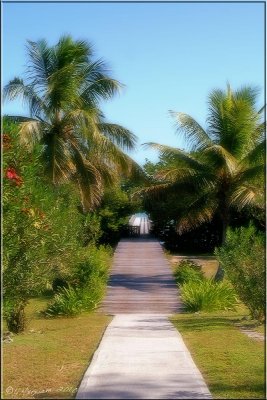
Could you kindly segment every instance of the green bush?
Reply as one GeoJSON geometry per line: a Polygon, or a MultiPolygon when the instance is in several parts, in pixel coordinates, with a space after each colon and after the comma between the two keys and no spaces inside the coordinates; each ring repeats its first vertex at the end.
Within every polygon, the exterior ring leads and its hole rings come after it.
{"type": "Polygon", "coordinates": [[[73,316],[79,314],[82,310],[82,302],[81,295],[78,291],[71,287],[64,287],[59,289],[57,294],[55,295],[52,303],[48,307],[45,313],[47,316],[64,315],[73,316]]]}
{"type": "Polygon", "coordinates": [[[84,214],[82,218],[82,228],[79,236],[79,240],[81,240],[83,246],[87,246],[92,243],[96,244],[100,238],[102,234],[101,227],[101,220],[100,216],[95,213],[90,213],[84,214]]]}
{"type": "Polygon", "coordinates": [[[102,233],[98,243],[114,245],[120,240],[123,231],[128,222],[130,215],[136,212],[136,202],[130,199],[129,194],[122,190],[120,186],[118,185],[111,188],[105,190],[104,195],[102,199],[101,206],[97,212],[100,219],[102,233]]]}
{"type": "Polygon", "coordinates": [[[182,285],[185,283],[190,282],[198,282],[204,279],[204,275],[199,265],[190,260],[183,260],[178,264],[177,264],[174,270],[174,276],[177,284],[182,285]]]}
{"type": "Polygon", "coordinates": [[[84,288],[91,286],[93,281],[96,281],[106,283],[108,276],[108,272],[112,251],[110,247],[102,245],[98,247],[91,245],[87,247],[81,260],[74,268],[71,280],[72,285],[77,286],[84,288]]]}
{"type": "Polygon", "coordinates": [[[49,284],[60,274],[69,274],[76,261],[76,257],[80,245],[77,239],[81,224],[81,216],[77,210],[78,196],[71,185],[54,187],[46,180],[40,156],[42,151],[41,146],[37,145],[30,154],[20,143],[17,124],[12,123],[3,119],[3,183],[4,187],[3,196],[3,283],[4,311],[9,330],[15,332],[24,330],[25,326],[24,309],[29,299],[44,292],[49,284]]]}
{"type": "Polygon", "coordinates": [[[265,295],[266,291],[265,282],[265,237],[263,233],[258,233],[252,225],[247,228],[243,227],[235,230],[228,230],[225,244],[220,248],[215,251],[218,260],[224,269],[227,277],[230,281],[235,289],[239,297],[242,301],[249,309],[252,317],[262,322],[265,318],[265,295]]]}
{"type": "Polygon", "coordinates": [[[203,311],[210,312],[220,310],[234,309],[237,304],[237,297],[234,290],[228,283],[222,282],[215,282],[212,280],[204,280],[202,281],[195,281],[186,283],[182,286],[181,291],[181,297],[187,311],[194,312],[203,311]]]}
{"type": "Polygon", "coordinates": [[[68,280],[69,288],[59,288],[53,300],[50,304],[45,312],[47,316],[65,315],[70,316],[76,315],[82,311],[95,309],[102,298],[104,294],[108,277],[108,272],[111,256],[111,249],[108,247],[101,246],[97,248],[92,244],[86,251],[83,256],[79,255],[82,259],[75,267],[68,280]]]}

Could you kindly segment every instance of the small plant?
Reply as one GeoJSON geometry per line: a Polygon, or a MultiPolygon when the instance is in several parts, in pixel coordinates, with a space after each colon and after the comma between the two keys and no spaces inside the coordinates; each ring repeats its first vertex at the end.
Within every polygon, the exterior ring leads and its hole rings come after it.
{"type": "Polygon", "coordinates": [[[237,303],[237,297],[234,290],[228,283],[222,282],[215,282],[212,280],[204,280],[202,281],[185,283],[182,287],[181,292],[181,297],[187,311],[193,312],[204,311],[209,312],[219,310],[234,310],[237,303]]]}
{"type": "Polygon", "coordinates": [[[80,313],[82,309],[82,304],[81,297],[77,290],[71,287],[62,287],[55,296],[53,301],[48,307],[45,313],[47,316],[64,315],[72,316],[76,315],[80,313]]]}
{"type": "Polygon", "coordinates": [[[13,302],[5,299],[4,304],[3,311],[4,317],[6,321],[9,332],[10,331],[17,334],[23,332],[26,327],[27,319],[26,321],[25,308],[27,302],[22,302],[17,301],[13,302]]]}
{"type": "Polygon", "coordinates": [[[175,268],[174,272],[174,276],[177,284],[182,285],[185,283],[190,282],[198,282],[203,280],[204,279],[204,275],[199,265],[190,260],[182,260],[175,268]]]}

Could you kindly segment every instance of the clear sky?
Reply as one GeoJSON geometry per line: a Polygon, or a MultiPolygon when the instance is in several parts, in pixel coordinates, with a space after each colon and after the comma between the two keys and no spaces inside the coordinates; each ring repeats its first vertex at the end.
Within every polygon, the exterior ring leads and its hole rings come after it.
{"type": "MultiPolygon", "coordinates": [[[[27,38],[33,41],[44,38],[53,46],[62,34],[71,34],[74,39],[86,39],[94,44],[95,55],[106,60],[112,72],[112,76],[123,83],[125,87],[120,95],[102,105],[103,110],[108,120],[125,126],[138,136],[140,144],[151,141],[184,148],[186,144],[175,133],[173,121],[169,115],[168,110],[182,111],[188,113],[205,126],[207,111],[207,95],[213,88],[225,88],[227,80],[234,89],[245,84],[256,85],[262,89],[259,101],[259,107],[264,101],[264,4],[255,2],[239,3],[126,3],[41,3],[16,3],[6,2],[2,4],[3,34],[2,43],[3,77],[2,81],[4,85],[15,76],[22,76],[25,70],[26,59],[25,46],[27,38]]],[[[154,161],[157,157],[155,152],[138,147],[138,151],[130,155],[137,161],[142,164],[146,158],[154,161]]],[[[5,105],[4,113],[27,115],[27,111],[15,102],[5,105]]]]}

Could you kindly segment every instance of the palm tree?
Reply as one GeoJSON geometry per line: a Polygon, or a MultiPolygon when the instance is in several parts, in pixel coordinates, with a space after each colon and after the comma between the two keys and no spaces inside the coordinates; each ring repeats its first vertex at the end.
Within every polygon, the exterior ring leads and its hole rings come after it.
{"type": "Polygon", "coordinates": [[[169,194],[176,194],[178,203],[182,205],[180,215],[177,215],[177,230],[180,234],[197,227],[206,222],[210,222],[216,214],[221,222],[221,244],[225,241],[226,231],[230,221],[230,212],[232,208],[239,210],[252,205],[264,210],[265,138],[265,123],[263,119],[264,109],[256,111],[257,89],[250,87],[243,87],[239,90],[233,91],[229,84],[226,91],[218,90],[213,90],[209,96],[209,110],[206,130],[189,115],[178,112],[170,112],[175,119],[178,133],[184,134],[189,146],[189,151],[184,151],[180,149],[154,143],[147,143],[149,147],[159,150],[161,156],[164,161],[154,176],[155,182],[141,191],[149,197],[157,195],[165,197],[169,194]]]}
{"type": "Polygon", "coordinates": [[[43,143],[43,153],[46,170],[54,185],[67,180],[73,180],[78,183],[81,195],[82,206],[85,211],[95,207],[99,202],[105,186],[113,183],[122,174],[129,174],[133,170],[138,171],[138,165],[122,151],[135,148],[136,137],[128,130],[119,125],[108,123],[100,109],[100,101],[110,98],[119,91],[121,84],[109,76],[107,68],[103,60],[93,60],[92,46],[84,41],[75,41],[69,36],[63,36],[55,46],[49,47],[45,39],[36,42],[28,41],[27,50],[29,59],[26,74],[26,81],[16,78],[9,82],[4,89],[4,99],[11,100],[20,97],[29,107],[29,118],[15,117],[21,122],[20,129],[21,142],[31,149],[36,142],[43,143]]]}

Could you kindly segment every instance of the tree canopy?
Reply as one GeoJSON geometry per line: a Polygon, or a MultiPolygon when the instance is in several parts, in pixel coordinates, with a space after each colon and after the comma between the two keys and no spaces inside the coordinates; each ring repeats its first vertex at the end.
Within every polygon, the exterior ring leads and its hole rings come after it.
{"type": "Polygon", "coordinates": [[[82,40],[74,40],[69,36],[62,36],[56,45],[50,47],[44,39],[36,42],[28,41],[27,48],[28,61],[25,80],[16,77],[7,84],[4,89],[4,98],[8,100],[19,98],[29,107],[29,117],[12,117],[21,122],[20,131],[21,142],[31,150],[36,142],[43,143],[43,158],[47,172],[54,184],[58,184],[67,180],[73,180],[78,183],[84,210],[92,209],[100,202],[104,187],[115,182],[122,173],[128,175],[134,172],[140,173],[140,167],[122,150],[130,150],[135,147],[137,139],[135,135],[127,129],[119,125],[107,122],[100,107],[101,101],[112,98],[119,91],[122,86],[118,81],[112,78],[104,61],[94,59],[92,45],[82,40]]]}

